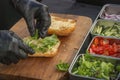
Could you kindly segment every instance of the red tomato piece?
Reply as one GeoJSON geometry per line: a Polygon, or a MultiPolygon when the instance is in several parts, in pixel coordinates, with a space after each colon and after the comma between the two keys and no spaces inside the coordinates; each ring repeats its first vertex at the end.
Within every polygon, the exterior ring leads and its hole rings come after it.
{"type": "Polygon", "coordinates": [[[120,57],[120,45],[118,45],[115,41],[107,39],[99,38],[97,38],[99,37],[95,38],[89,49],[89,52],[92,53],[96,54],[105,55],[113,56],[120,57]]]}
{"type": "Polygon", "coordinates": [[[97,38],[94,39],[94,44],[97,45],[99,44],[99,39],[97,38]]]}

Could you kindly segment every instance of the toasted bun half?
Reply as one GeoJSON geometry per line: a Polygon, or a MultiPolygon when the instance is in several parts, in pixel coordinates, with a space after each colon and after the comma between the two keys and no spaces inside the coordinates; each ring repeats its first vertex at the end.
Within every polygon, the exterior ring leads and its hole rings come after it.
{"type": "Polygon", "coordinates": [[[31,57],[55,57],[53,56],[57,55],[59,46],[60,46],[60,40],[56,45],[52,47],[52,49],[44,53],[40,52],[36,52],[35,54],[31,55],[28,56],[31,57]]]}
{"type": "Polygon", "coordinates": [[[60,42],[59,38],[55,35],[53,33],[53,35],[45,37],[46,38],[40,39],[42,38],[37,39],[32,37],[27,37],[23,39],[25,43],[35,50],[35,53],[32,55],[27,55],[30,57],[54,57],[56,55],[61,42],[60,42]]]}
{"type": "Polygon", "coordinates": [[[48,30],[48,34],[55,34],[59,36],[67,36],[72,33],[75,29],[76,24],[76,20],[64,18],[59,17],[55,16],[51,16],[51,24],[48,30]]]}

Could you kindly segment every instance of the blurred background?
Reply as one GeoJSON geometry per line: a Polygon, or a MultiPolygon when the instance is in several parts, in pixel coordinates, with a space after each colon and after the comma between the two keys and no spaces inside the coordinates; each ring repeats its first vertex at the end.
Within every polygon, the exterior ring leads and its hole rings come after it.
{"type": "Polygon", "coordinates": [[[41,2],[47,5],[48,5],[50,12],[57,13],[70,14],[84,16],[90,17],[92,20],[96,20],[95,19],[100,11],[104,4],[109,3],[115,3],[120,4],[120,0],[58,0],[60,1],[56,0],[44,0],[41,2]]]}
{"type": "Polygon", "coordinates": [[[101,6],[93,5],[84,3],[78,2],[74,0],[58,0],[60,1],[56,0],[43,0],[42,3],[46,4],[49,8],[50,12],[55,13],[70,14],[83,16],[87,16],[93,19],[94,20],[101,8],[101,6]]]}

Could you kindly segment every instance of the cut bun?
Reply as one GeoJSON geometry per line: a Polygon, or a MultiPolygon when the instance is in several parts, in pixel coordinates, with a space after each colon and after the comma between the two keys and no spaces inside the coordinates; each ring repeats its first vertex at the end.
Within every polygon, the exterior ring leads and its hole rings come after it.
{"type": "Polygon", "coordinates": [[[53,56],[57,55],[58,49],[60,45],[60,40],[56,45],[51,48],[53,49],[46,51],[48,52],[43,53],[41,52],[37,52],[34,54],[33,55],[29,55],[29,57],[55,57],[53,56]]]}
{"type": "Polygon", "coordinates": [[[60,42],[59,38],[55,35],[54,34],[49,36],[48,36],[42,39],[42,38],[37,39],[33,37],[27,37],[23,39],[26,44],[35,50],[35,53],[32,55],[27,55],[30,57],[54,57],[56,55],[61,42],[60,42]]]}
{"type": "Polygon", "coordinates": [[[64,18],[59,17],[55,16],[51,16],[51,24],[48,30],[48,34],[55,34],[59,36],[67,36],[72,33],[75,29],[76,24],[76,20],[64,18]]]}

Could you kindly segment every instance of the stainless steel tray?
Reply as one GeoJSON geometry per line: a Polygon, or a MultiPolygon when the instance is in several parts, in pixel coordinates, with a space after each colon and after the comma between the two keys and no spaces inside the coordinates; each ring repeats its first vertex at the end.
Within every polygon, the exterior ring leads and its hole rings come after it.
{"type": "Polygon", "coordinates": [[[104,30],[105,30],[104,28],[111,28],[112,27],[112,29],[111,30],[113,30],[114,28],[117,28],[118,31],[120,27],[120,21],[114,21],[114,20],[97,19],[96,21],[95,20],[91,28],[90,33],[92,35],[93,38],[94,36],[108,36],[108,37],[120,38],[120,36],[114,35],[111,34],[111,35],[109,35],[109,36],[104,34],[100,34],[103,33],[104,30]],[[96,32],[94,31],[96,27],[96,28],[99,26],[101,28],[101,32],[100,33],[96,31],[96,32]],[[117,25],[117,27],[115,25],[117,25]],[[119,28],[118,28],[119,27],[119,28]]]}
{"type": "MultiPolygon", "coordinates": [[[[77,66],[81,64],[79,63],[78,62],[78,61],[82,56],[83,55],[85,54],[79,54],[74,61],[70,66],[69,71],[70,76],[70,80],[103,80],[105,79],[100,79],[93,77],[89,77],[76,74],[73,73],[73,69],[79,67],[77,66]]],[[[94,58],[91,59],[95,58],[93,59],[98,59],[106,62],[110,62],[115,66],[119,64],[120,64],[120,59],[113,58],[111,57],[102,56],[94,55],[90,55],[94,58]]],[[[115,79],[115,80],[119,80],[120,74],[118,73],[117,72],[115,79]]],[[[112,80],[113,80],[113,79],[112,78],[112,80]]]]}
{"type": "MultiPolygon", "coordinates": [[[[72,64],[71,62],[68,72],[69,70],[69,79],[72,80],[97,80],[95,78],[81,77],[80,77],[77,75],[74,76],[71,72],[71,70],[77,59],[80,55],[85,54],[87,49],[94,36],[97,36],[98,35],[94,35],[93,37],[93,35],[90,33],[93,28],[93,27],[98,19],[104,19],[100,17],[102,16],[101,15],[104,10],[106,6],[113,5],[115,4],[107,4],[103,6],[103,7],[96,18],[92,26],[91,25],[91,29],[88,31],[88,33],[85,38],[81,46],[75,56],[73,60],[72,59],[72,64]]],[[[116,79],[116,80],[120,80],[120,73],[119,75],[116,79]]],[[[99,54],[99,56],[100,56],[100,55],[99,54]]]]}
{"type": "MultiPolygon", "coordinates": [[[[106,18],[107,15],[114,15],[112,16],[116,15],[120,15],[120,5],[116,4],[107,4],[105,5],[104,5],[99,14],[99,18],[104,19],[113,20],[115,19],[106,18]]],[[[119,22],[120,20],[119,18],[119,20],[116,18],[119,22]]]]}
{"type": "MultiPolygon", "coordinates": [[[[110,44],[111,45],[115,44],[117,46],[117,45],[120,45],[120,39],[117,38],[112,38],[112,37],[95,36],[92,40],[88,46],[87,50],[91,54],[103,55],[103,56],[106,56],[112,58],[120,59],[120,54],[119,54],[119,51],[117,52],[117,54],[113,54],[111,53],[111,54],[109,52],[107,52],[108,54],[104,54],[104,48],[103,48],[103,51],[102,54],[98,54],[98,53],[93,52],[92,50],[90,51],[90,48],[92,45],[95,39],[97,39],[97,42],[99,42],[98,44],[95,45],[99,45],[100,47],[101,43],[100,42],[101,40],[106,41],[106,43],[103,42],[103,45],[107,44],[107,45],[110,44]],[[107,43],[108,43],[108,44],[107,43]]],[[[109,50],[105,50],[105,52],[109,50]]],[[[112,51],[110,50],[110,51],[112,51]]],[[[114,52],[113,52],[114,53],[114,52]]]]}

